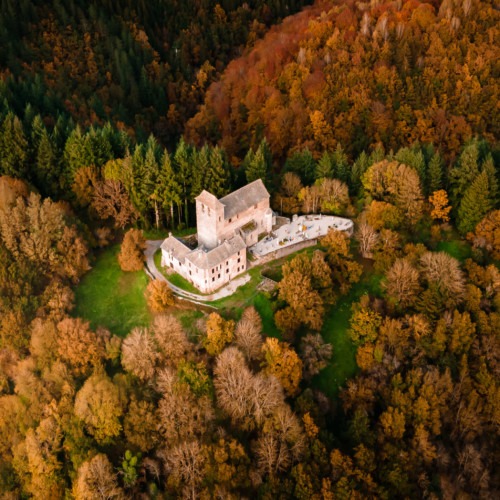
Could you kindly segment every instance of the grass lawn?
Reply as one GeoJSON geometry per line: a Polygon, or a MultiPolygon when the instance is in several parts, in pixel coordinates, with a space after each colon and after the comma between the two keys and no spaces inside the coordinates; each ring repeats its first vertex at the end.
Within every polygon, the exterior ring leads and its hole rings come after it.
{"type": "Polygon", "coordinates": [[[211,305],[223,310],[231,316],[239,318],[243,309],[253,303],[253,299],[259,292],[255,289],[261,280],[260,268],[254,268],[247,271],[250,276],[250,281],[238,288],[235,293],[227,297],[215,301],[207,302],[211,305]]]}
{"type": "Polygon", "coordinates": [[[206,295],[201,292],[191,283],[179,274],[177,273],[173,273],[166,276],[170,283],[180,288],[185,291],[199,295],[206,295]]]}
{"type": "Polygon", "coordinates": [[[463,262],[467,259],[471,257],[472,253],[470,245],[466,242],[462,240],[458,240],[444,241],[440,241],[437,245],[437,251],[443,251],[447,253],[461,262],[463,262]]]}
{"type": "Polygon", "coordinates": [[[128,273],[123,272],[118,265],[117,256],[120,246],[116,245],[103,251],[97,258],[92,269],[82,279],[75,291],[76,306],[74,315],[90,321],[92,327],[103,326],[109,329],[113,333],[122,337],[126,336],[134,326],[148,326],[151,317],[147,307],[144,292],[149,279],[143,271],[128,273]]]}
{"type": "Polygon", "coordinates": [[[263,291],[254,296],[253,301],[253,305],[261,317],[262,321],[263,328],[263,332],[264,336],[269,337],[275,337],[281,339],[281,333],[276,326],[274,319],[274,313],[271,302],[267,295],[263,291]]]}
{"type": "Polygon", "coordinates": [[[380,295],[380,277],[372,272],[364,274],[362,280],[352,287],[348,295],[343,297],[327,312],[321,333],[325,341],[331,343],[333,347],[333,355],[330,364],[313,379],[313,386],[319,389],[331,398],[337,398],[340,389],[348,379],[353,377],[357,373],[356,354],[356,348],[349,338],[347,333],[352,312],[351,307],[365,292],[375,295],[380,295]]]}

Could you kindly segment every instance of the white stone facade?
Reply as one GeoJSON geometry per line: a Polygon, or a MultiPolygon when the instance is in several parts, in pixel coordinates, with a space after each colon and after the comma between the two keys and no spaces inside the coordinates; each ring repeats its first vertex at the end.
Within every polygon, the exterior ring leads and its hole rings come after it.
{"type": "Polygon", "coordinates": [[[269,194],[261,180],[259,179],[224,197],[219,200],[207,191],[203,191],[196,199],[197,228],[198,246],[194,251],[171,235],[161,244],[163,266],[169,267],[189,281],[202,292],[209,293],[221,287],[247,268],[246,249],[257,242],[260,234],[271,232],[275,218],[269,204],[269,194]]]}

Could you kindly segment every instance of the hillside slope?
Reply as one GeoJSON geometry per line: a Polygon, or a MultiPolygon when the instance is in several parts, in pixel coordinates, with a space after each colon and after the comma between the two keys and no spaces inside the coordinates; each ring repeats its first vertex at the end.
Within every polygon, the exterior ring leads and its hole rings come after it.
{"type": "Polygon", "coordinates": [[[222,145],[235,160],[242,157],[249,146],[256,147],[265,135],[276,158],[283,158],[291,151],[307,147],[316,153],[335,148],[339,142],[351,156],[380,143],[389,151],[415,142],[432,143],[451,156],[466,139],[477,134],[491,141],[498,137],[498,63],[500,51],[494,41],[500,37],[499,13],[490,2],[476,0],[431,2],[405,1],[364,3],[352,1],[317,2],[312,8],[289,18],[281,25],[272,29],[249,54],[230,63],[220,81],[211,85],[199,113],[189,121],[184,135],[191,141],[201,143],[207,139],[222,145]]]}
{"type": "Polygon", "coordinates": [[[38,0],[3,0],[0,12],[0,111],[7,106],[20,117],[28,107],[29,113],[40,113],[49,123],[56,113],[70,114],[74,120],[84,126],[109,120],[131,132],[154,132],[166,145],[176,141],[186,119],[193,115],[209,83],[217,78],[228,62],[265,33],[268,27],[282,18],[299,10],[312,0],[269,1],[235,2],[231,0],[195,0],[187,2],[176,0],[152,0],[147,2],[126,0],[45,2],[38,0]]]}

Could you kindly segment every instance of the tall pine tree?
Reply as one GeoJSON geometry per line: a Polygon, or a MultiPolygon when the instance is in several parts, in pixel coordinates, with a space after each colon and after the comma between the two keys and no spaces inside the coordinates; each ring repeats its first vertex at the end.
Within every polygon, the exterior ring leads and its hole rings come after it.
{"type": "Polygon", "coordinates": [[[456,164],[450,171],[450,181],[452,197],[452,205],[457,206],[460,201],[475,180],[479,174],[479,168],[478,163],[479,151],[477,141],[474,140],[465,146],[456,164]]]}
{"type": "Polygon", "coordinates": [[[334,167],[331,154],[327,151],[325,151],[316,166],[315,173],[315,179],[317,180],[323,178],[332,178],[334,173],[334,167]]]}
{"type": "Polygon", "coordinates": [[[22,124],[18,117],[10,112],[6,116],[0,126],[0,175],[8,175],[16,177],[25,178],[27,171],[27,167],[26,163],[28,150],[28,142],[25,136],[22,124]]]}
{"type": "Polygon", "coordinates": [[[174,223],[174,206],[178,206],[179,222],[181,213],[180,207],[182,206],[182,188],[173,169],[169,154],[167,150],[164,150],[161,161],[160,173],[157,185],[157,193],[162,205],[165,209],[169,210],[170,223],[173,227],[174,223]]]}
{"type": "Polygon", "coordinates": [[[427,188],[429,193],[433,193],[438,190],[443,189],[443,164],[442,159],[439,153],[435,152],[432,156],[429,162],[427,172],[427,188]]]}
{"type": "Polygon", "coordinates": [[[189,225],[189,217],[188,204],[191,191],[191,178],[192,170],[191,166],[192,154],[191,149],[185,142],[183,138],[181,138],[177,146],[174,156],[174,163],[176,168],[176,172],[182,189],[182,196],[184,204],[184,214],[186,227],[189,225]]]}
{"type": "Polygon", "coordinates": [[[487,172],[483,170],[476,178],[467,190],[466,190],[458,210],[458,222],[457,227],[462,234],[466,234],[474,229],[478,222],[479,223],[492,207],[489,190],[487,172]]]}
{"type": "Polygon", "coordinates": [[[217,146],[210,151],[209,171],[207,172],[206,181],[207,190],[218,198],[222,197],[228,193],[230,188],[228,164],[223,151],[217,146]]]}

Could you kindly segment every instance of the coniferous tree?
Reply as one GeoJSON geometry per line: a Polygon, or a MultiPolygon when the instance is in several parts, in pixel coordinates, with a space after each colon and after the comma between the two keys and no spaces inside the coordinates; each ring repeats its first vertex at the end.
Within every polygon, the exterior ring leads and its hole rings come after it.
{"type": "Polygon", "coordinates": [[[159,147],[154,137],[151,134],[146,145],[146,151],[144,161],[144,177],[142,183],[142,197],[146,200],[147,206],[153,208],[155,216],[155,224],[157,228],[159,228],[160,220],[159,204],[161,201],[158,196],[157,192],[157,188],[160,169],[158,158],[159,156],[159,147]]]}
{"type": "Polygon", "coordinates": [[[249,168],[254,160],[255,156],[255,153],[252,148],[249,148],[241,164],[241,166],[245,172],[245,176],[246,178],[246,173],[249,168]]]}
{"type": "Polygon", "coordinates": [[[82,167],[91,165],[86,164],[85,151],[85,140],[79,125],[75,129],[73,129],[65,143],[64,150],[65,177],[64,181],[67,186],[72,186],[76,172],[82,167]]]}
{"type": "Polygon", "coordinates": [[[313,183],[315,177],[316,163],[311,152],[307,149],[295,153],[289,158],[287,160],[285,164],[285,170],[296,173],[301,179],[303,183],[309,185],[313,183]]]}
{"type": "Polygon", "coordinates": [[[39,114],[33,117],[31,124],[30,145],[30,149],[36,152],[40,142],[42,136],[46,128],[40,115],[39,114]]]}
{"type": "Polygon", "coordinates": [[[21,121],[13,113],[9,112],[4,119],[0,127],[0,174],[5,175],[10,175],[16,177],[25,178],[27,171],[27,166],[26,164],[28,143],[24,133],[21,121]]]}
{"type": "Polygon", "coordinates": [[[492,156],[489,153],[482,165],[482,171],[486,172],[488,179],[489,196],[491,201],[492,207],[496,207],[499,201],[499,185],[494,163],[492,156]]]}
{"type": "Polygon", "coordinates": [[[362,176],[370,166],[369,156],[363,151],[356,160],[352,166],[350,180],[350,184],[356,192],[361,186],[361,178],[362,176]]]}
{"type": "Polygon", "coordinates": [[[144,193],[143,184],[145,176],[145,169],[144,146],[141,144],[137,144],[135,148],[131,160],[132,178],[133,180],[131,188],[131,200],[134,205],[141,214],[144,214],[147,206],[147,198],[144,193]]]}
{"type": "Polygon", "coordinates": [[[428,192],[432,193],[439,190],[443,188],[443,166],[442,159],[439,153],[435,152],[432,156],[429,162],[427,172],[427,184],[428,192]]]}
{"type": "Polygon", "coordinates": [[[378,162],[383,160],[386,155],[383,146],[379,145],[372,151],[372,152],[369,157],[368,166],[370,166],[378,162]]]}
{"type": "Polygon", "coordinates": [[[191,183],[191,166],[192,154],[189,147],[181,137],[181,139],[178,144],[174,157],[174,161],[179,181],[182,188],[182,195],[184,203],[184,214],[186,227],[189,223],[188,201],[190,193],[191,183]]]}
{"type": "Polygon", "coordinates": [[[349,168],[348,159],[341,144],[339,142],[335,150],[331,155],[331,159],[333,168],[333,177],[341,180],[344,182],[348,182],[349,178],[349,168]]]}
{"type": "Polygon", "coordinates": [[[209,188],[208,191],[215,195],[218,199],[219,198],[225,195],[229,192],[229,170],[223,150],[216,146],[210,152],[210,157],[209,168],[206,181],[209,188]]]}
{"type": "Polygon", "coordinates": [[[56,155],[55,148],[49,135],[46,129],[44,129],[38,145],[36,156],[36,169],[35,174],[38,186],[45,195],[52,196],[56,195],[59,191],[59,179],[60,173],[59,166],[56,155]]]}
{"type": "Polygon", "coordinates": [[[458,229],[463,234],[473,231],[475,227],[487,213],[491,208],[491,201],[489,191],[487,171],[483,171],[474,181],[471,185],[465,192],[458,210],[458,229]]]}
{"type": "Polygon", "coordinates": [[[334,170],[334,166],[332,160],[332,158],[329,152],[325,151],[316,166],[315,173],[315,179],[317,180],[323,178],[329,178],[333,177],[334,170]]]}
{"type": "Polygon", "coordinates": [[[99,129],[92,126],[84,136],[84,156],[85,166],[89,166],[93,165],[99,168],[109,160],[113,158],[112,148],[107,134],[103,133],[103,129],[99,128],[99,129]]]}
{"type": "Polygon", "coordinates": [[[190,200],[192,203],[204,188],[212,193],[209,183],[210,160],[210,151],[208,145],[204,145],[201,149],[197,150],[195,149],[192,154],[192,161],[190,193],[190,200]]]}
{"type": "Polygon", "coordinates": [[[463,150],[459,158],[457,163],[450,172],[450,182],[452,190],[452,197],[453,205],[457,206],[460,201],[475,180],[479,174],[479,167],[478,163],[479,151],[477,141],[471,141],[463,150]]]}
{"type": "Polygon", "coordinates": [[[247,166],[245,171],[246,179],[248,183],[252,182],[258,179],[262,179],[262,180],[266,185],[268,182],[268,177],[270,166],[264,149],[263,144],[261,144],[247,166]]]}
{"type": "Polygon", "coordinates": [[[167,150],[164,150],[162,157],[160,171],[157,186],[158,196],[164,208],[168,208],[170,212],[170,223],[174,225],[174,205],[177,205],[179,213],[179,223],[180,221],[180,213],[182,188],[172,167],[172,164],[167,150]]]}

